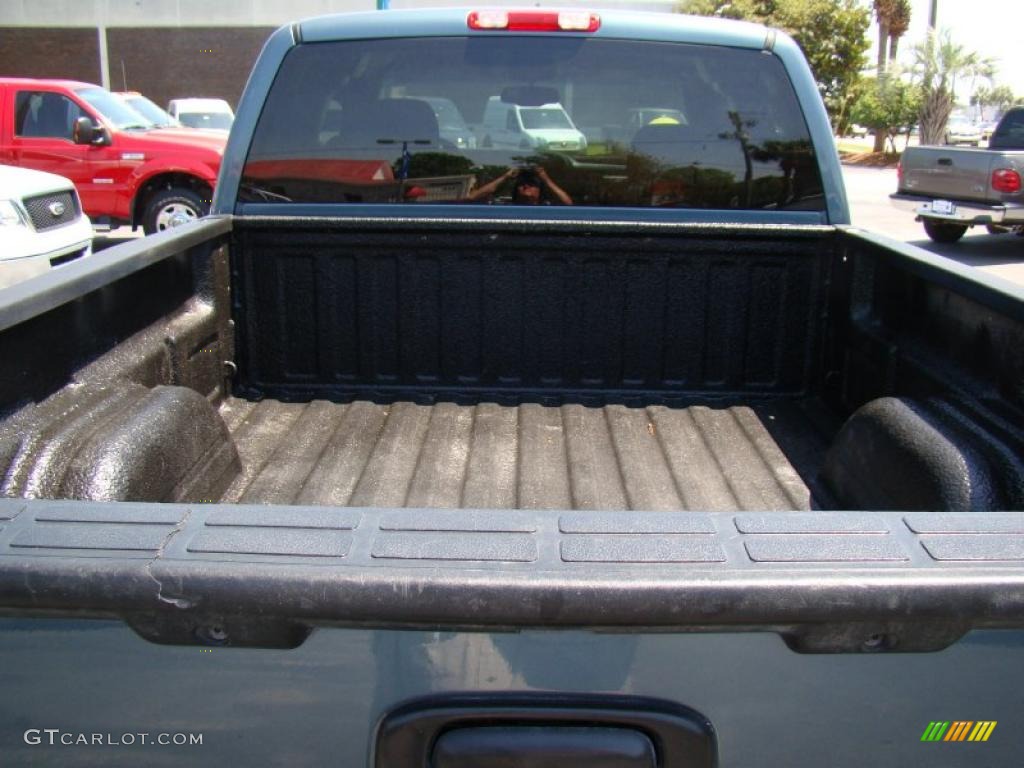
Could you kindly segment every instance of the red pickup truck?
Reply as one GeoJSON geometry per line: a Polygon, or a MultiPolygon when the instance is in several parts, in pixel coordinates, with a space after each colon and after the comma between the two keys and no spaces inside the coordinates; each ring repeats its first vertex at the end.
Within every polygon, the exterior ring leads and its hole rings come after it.
{"type": "Polygon", "coordinates": [[[0,163],[46,171],[68,177],[76,184],[86,214],[97,224],[142,226],[147,234],[164,230],[207,213],[226,141],[224,137],[190,129],[157,128],[113,94],[99,86],[75,81],[0,78],[0,163]]]}

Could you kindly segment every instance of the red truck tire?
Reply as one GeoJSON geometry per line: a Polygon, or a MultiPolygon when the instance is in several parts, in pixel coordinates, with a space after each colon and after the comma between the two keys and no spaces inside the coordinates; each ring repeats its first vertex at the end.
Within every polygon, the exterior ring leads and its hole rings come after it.
{"type": "Polygon", "coordinates": [[[181,187],[157,191],[146,205],[142,221],[144,231],[147,235],[166,230],[204,216],[209,210],[209,201],[204,199],[193,190],[181,187]]]}

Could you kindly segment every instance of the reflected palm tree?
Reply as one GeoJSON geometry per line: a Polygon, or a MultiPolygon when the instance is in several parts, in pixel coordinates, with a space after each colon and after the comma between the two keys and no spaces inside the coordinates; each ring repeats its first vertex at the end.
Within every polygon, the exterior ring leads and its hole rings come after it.
{"type": "Polygon", "coordinates": [[[750,141],[749,129],[755,127],[757,123],[755,120],[744,120],[737,110],[727,112],[729,121],[733,127],[733,131],[720,133],[717,137],[727,140],[731,139],[739,142],[743,154],[745,167],[744,182],[744,207],[751,207],[753,188],[753,152],[756,148],[750,141]]]}
{"type": "Polygon", "coordinates": [[[757,120],[746,120],[736,111],[728,111],[728,119],[733,127],[732,131],[720,133],[718,138],[738,141],[743,154],[745,170],[743,186],[745,207],[754,207],[756,198],[762,205],[773,197],[776,205],[784,205],[803,198],[803,178],[809,174],[810,179],[815,172],[813,148],[809,140],[804,139],[783,141],[779,140],[767,140],[760,144],[752,142],[751,131],[757,124],[757,120]],[[780,178],[763,178],[755,185],[753,165],[755,161],[762,164],[777,162],[782,173],[780,178]],[[772,189],[776,188],[775,194],[769,197],[772,189]],[[755,191],[761,191],[760,195],[755,195],[755,191]]]}

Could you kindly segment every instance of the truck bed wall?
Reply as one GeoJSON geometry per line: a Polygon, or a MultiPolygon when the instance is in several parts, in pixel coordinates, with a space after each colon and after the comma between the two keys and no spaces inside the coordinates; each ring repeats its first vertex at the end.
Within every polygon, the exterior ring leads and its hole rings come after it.
{"type": "Polygon", "coordinates": [[[207,223],[192,233],[137,241],[83,260],[7,293],[9,300],[0,304],[0,347],[11,364],[3,367],[0,384],[0,496],[168,501],[208,496],[222,488],[237,470],[237,455],[214,408],[226,393],[224,360],[231,360],[226,221],[207,223]]]}
{"type": "Polygon", "coordinates": [[[817,387],[831,243],[818,237],[777,238],[768,243],[757,233],[692,236],[517,229],[366,231],[349,233],[253,226],[237,230],[234,266],[239,372],[236,390],[248,395],[293,400],[354,398],[518,402],[678,402],[696,397],[799,396],[817,387]]]}
{"type": "MultiPolygon", "coordinates": [[[[0,413],[8,412],[28,402],[39,402],[66,386],[78,372],[98,358],[118,349],[125,351],[124,343],[140,331],[164,324],[186,304],[201,299],[192,253],[181,252],[121,279],[110,282],[71,301],[0,332],[4,363],[0,381],[0,413]]],[[[131,368],[131,376],[148,385],[167,383],[173,378],[165,361],[153,362],[151,352],[165,350],[162,340],[133,356],[122,356],[119,374],[125,376],[131,368]]]]}

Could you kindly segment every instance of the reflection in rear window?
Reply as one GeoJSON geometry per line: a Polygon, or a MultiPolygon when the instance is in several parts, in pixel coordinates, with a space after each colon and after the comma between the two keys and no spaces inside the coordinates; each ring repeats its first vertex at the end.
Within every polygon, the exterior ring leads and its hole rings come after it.
{"type": "Polygon", "coordinates": [[[529,203],[594,206],[821,210],[825,206],[815,156],[799,106],[781,62],[764,52],[681,44],[572,38],[486,37],[350,41],[301,45],[289,54],[276,78],[255,133],[243,175],[242,200],[281,203],[529,203]],[[530,184],[540,187],[539,194],[520,194],[530,184]],[[522,120],[508,119],[515,110],[522,120]]]}
{"type": "Polygon", "coordinates": [[[565,112],[561,109],[555,108],[523,108],[520,113],[524,129],[543,129],[547,128],[558,129],[572,129],[573,127],[565,112]]]}

